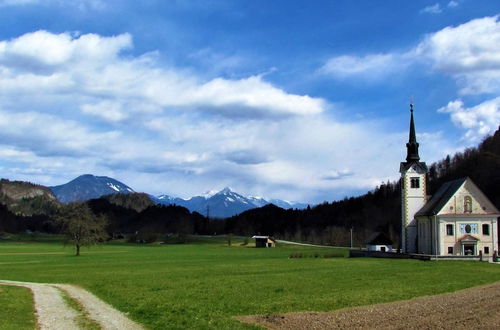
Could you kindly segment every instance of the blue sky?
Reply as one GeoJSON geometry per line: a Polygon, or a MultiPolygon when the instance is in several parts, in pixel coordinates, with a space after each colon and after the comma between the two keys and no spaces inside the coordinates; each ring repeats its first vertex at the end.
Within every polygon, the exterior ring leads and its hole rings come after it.
{"type": "Polygon", "coordinates": [[[398,179],[399,162],[405,158],[410,99],[415,103],[416,124],[422,159],[430,163],[479,142],[500,125],[500,2],[483,0],[425,1],[235,1],[231,0],[207,1],[0,0],[0,169],[3,177],[52,185],[64,183],[83,173],[112,176],[139,191],[185,197],[228,186],[241,193],[313,203],[364,193],[384,181],[398,179]]]}

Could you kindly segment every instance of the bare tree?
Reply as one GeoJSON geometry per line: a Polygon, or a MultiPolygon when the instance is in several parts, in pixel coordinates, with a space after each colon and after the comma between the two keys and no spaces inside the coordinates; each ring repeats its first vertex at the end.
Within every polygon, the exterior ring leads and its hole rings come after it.
{"type": "Polygon", "coordinates": [[[63,232],[71,243],[74,244],[76,252],[75,253],[76,257],[80,255],[80,248],[83,246],[88,246],[103,243],[109,237],[105,229],[107,224],[106,218],[102,215],[96,216],[92,211],[87,204],[81,203],[69,203],[62,207],[57,218],[63,232]]]}

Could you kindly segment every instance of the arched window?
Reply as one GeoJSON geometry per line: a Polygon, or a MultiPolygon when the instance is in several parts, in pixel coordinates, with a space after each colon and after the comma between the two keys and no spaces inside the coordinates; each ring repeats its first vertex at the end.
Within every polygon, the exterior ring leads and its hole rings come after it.
{"type": "Polygon", "coordinates": [[[471,213],[472,211],[472,198],[469,196],[465,196],[464,199],[464,213],[471,213]]]}

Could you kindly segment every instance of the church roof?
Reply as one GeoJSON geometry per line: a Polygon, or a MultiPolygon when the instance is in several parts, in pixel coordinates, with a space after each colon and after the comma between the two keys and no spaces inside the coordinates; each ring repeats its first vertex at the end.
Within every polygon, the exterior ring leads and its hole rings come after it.
{"type": "Polygon", "coordinates": [[[385,233],[381,232],[375,232],[369,237],[366,243],[366,244],[371,245],[391,245],[394,243],[393,242],[385,233]]]}
{"type": "Polygon", "coordinates": [[[459,179],[447,182],[440,187],[440,188],[432,197],[414,216],[425,216],[436,215],[445,205],[448,201],[457,191],[465,182],[468,178],[459,179]]]}
{"type": "Polygon", "coordinates": [[[413,164],[417,164],[423,171],[428,172],[428,168],[425,162],[401,162],[400,165],[400,172],[403,172],[408,170],[413,164]]]}

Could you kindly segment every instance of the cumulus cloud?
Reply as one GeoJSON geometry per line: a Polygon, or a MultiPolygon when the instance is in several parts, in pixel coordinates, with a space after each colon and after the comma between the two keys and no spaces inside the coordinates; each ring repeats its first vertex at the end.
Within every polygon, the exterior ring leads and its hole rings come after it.
{"type": "Polygon", "coordinates": [[[316,114],[322,112],[326,105],[323,100],[305,95],[290,94],[266,81],[260,75],[241,79],[229,79],[217,78],[207,81],[203,81],[173,68],[168,69],[157,66],[153,53],[137,57],[120,56],[132,47],[132,39],[129,34],[107,37],[91,34],[77,36],[67,33],[55,34],[45,31],[36,31],[11,40],[0,42],[0,70],[4,73],[0,79],[0,84],[11,90],[37,89],[41,92],[62,93],[75,92],[95,98],[93,104],[82,106],[82,110],[86,113],[94,115],[102,110],[102,119],[120,121],[128,116],[116,106],[99,99],[100,96],[118,98],[122,101],[146,104],[146,108],[162,108],[166,111],[177,109],[204,111],[228,117],[259,117],[316,114]]]}
{"type": "MultiPolygon", "coordinates": [[[[36,31],[8,40],[0,40],[0,87],[2,91],[0,102],[0,137],[4,146],[2,150],[4,175],[15,178],[34,180],[32,174],[42,183],[57,184],[84,172],[128,178],[129,185],[155,193],[164,192],[181,195],[199,193],[200,184],[206,183],[206,189],[212,189],[214,182],[235,183],[229,180],[241,180],[246,188],[267,179],[273,168],[288,172],[280,166],[287,163],[299,173],[307,170],[307,166],[300,166],[300,160],[278,160],[288,153],[268,141],[279,139],[306,118],[320,116],[328,105],[324,100],[306,95],[291,94],[267,81],[264,75],[253,75],[239,79],[212,78],[205,79],[186,70],[158,63],[156,52],[133,55],[133,40],[131,35],[102,36],[97,34],[53,33],[46,31],[36,31]],[[257,167],[267,164],[264,170],[257,167]]],[[[295,185],[282,176],[279,184],[295,185]]]]}
{"type": "Polygon", "coordinates": [[[461,93],[466,94],[495,93],[500,91],[500,23],[497,16],[475,19],[457,26],[450,26],[428,36],[416,47],[416,55],[421,56],[431,62],[435,70],[455,77],[461,86],[461,93]]]}
{"type": "Polygon", "coordinates": [[[454,124],[461,128],[466,129],[466,132],[464,138],[471,142],[477,143],[486,135],[494,133],[500,123],[500,97],[497,97],[470,108],[466,108],[461,100],[450,101],[446,106],[439,109],[438,111],[444,113],[449,113],[454,124]]]}
{"type": "Polygon", "coordinates": [[[420,10],[420,13],[439,14],[442,12],[442,8],[441,8],[439,3],[436,3],[436,4],[424,7],[424,8],[420,10]]]}
{"type": "Polygon", "coordinates": [[[459,6],[459,3],[457,1],[451,0],[447,5],[447,7],[452,8],[454,8],[459,6]]]}
{"type": "Polygon", "coordinates": [[[330,58],[318,71],[336,78],[375,79],[385,79],[395,72],[403,73],[405,68],[426,64],[430,64],[435,72],[442,73],[453,77],[460,86],[460,93],[467,94],[496,93],[500,91],[500,23],[497,16],[475,19],[457,26],[449,26],[434,33],[429,34],[415,47],[405,52],[398,52],[378,54],[370,54],[363,56],[343,55],[330,58]]]}
{"type": "MultiPolygon", "coordinates": [[[[9,40],[0,41],[0,139],[4,145],[1,153],[3,157],[2,170],[9,177],[57,185],[82,173],[91,173],[121,178],[135,189],[155,193],[166,193],[186,197],[221,186],[230,185],[242,193],[265,194],[270,197],[309,201],[347,191],[368,189],[398,175],[387,163],[397,164],[404,156],[405,133],[388,134],[374,122],[340,123],[325,114],[327,102],[313,96],[293,94],[267,81],[264,75],[253,75],[239,79],[212,78],[204,79],[185,70],[158,63],[156,52],[134,56],[132,35],[124,34],[108,37],[92,34],[53,33],[38,31],[9,40]],[[392,151],[400,147],[401,158],[392,151]],[[371,164],[368,168],[360,156],[371,164]],[[372,145],[367,151],[367,140],[372,145]]],[[[436,159],[446,148],[446,142],[438,137],[427,150],[436,159]]],[[[392,56],[381,55],[365,59],[372,67],[393,61],[392,56]]]]}
{"type": "MultiPolygon", "coordinates": [[[[447,75],[455,80],[459,89],[458,93],[462,95],[484,95],[500,93],[500,27],[499,16],[494,16],[475,19],[459,25],[446,27],[436,32],[426,35],[420,43],[408,51],[360,56],[344,55],[331,58],[320,68],[320,72],[335,78],[372,80],[377,79],[386,79],[396,72],[401,75],[406,68],[422,66],[424,65],[432,68],[433,73],[447,75]]],[[[498,102],[494,99],[471,108],[464,108],[462,101],[453,101],[438,111],[445,113],[449,113],[453,122],[460,128],[466,129],[466,139],[470,142],[474,142],[497,128],[498,121],[495,106],[498,102]],[[487,117],[486,112],[492,117],[487,117]]],[[[448,7],[456,7],[458,3],[450,0],[448,7]]]]}

